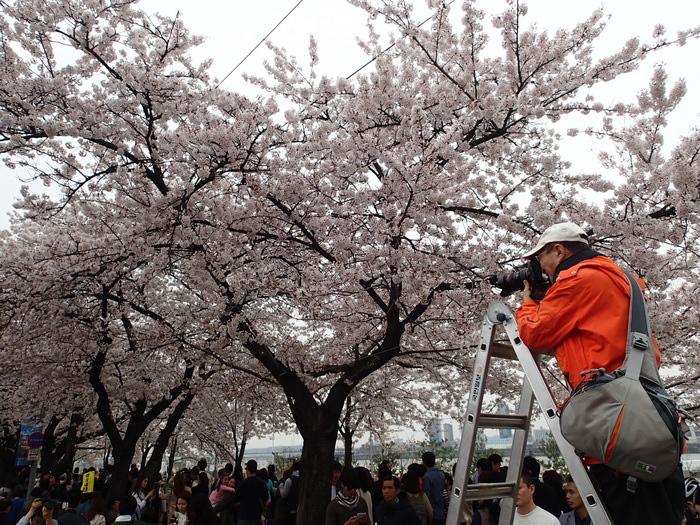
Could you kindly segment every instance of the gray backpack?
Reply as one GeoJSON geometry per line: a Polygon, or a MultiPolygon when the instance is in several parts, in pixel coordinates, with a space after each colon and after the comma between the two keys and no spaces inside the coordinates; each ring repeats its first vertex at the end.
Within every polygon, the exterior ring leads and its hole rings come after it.
{"type": "Polygon", "coordinates": [[[577,387],[561,409],[560,420],[562,434],[578,451],[618,471],[629,475],[628,490],[635,491],[637,479],[649,482],[661,481],[669,477],[677,468],[685,442],[682,427],[682,415],[688,415],[678,408],[662,386],[656,365],[645,302],[640,287],[634,278],[626,273],[631,289],[629,324],[626,358],[621,368],[610,373],[603,369],[584,371],[581,375],[590,377],[577,387]]]}

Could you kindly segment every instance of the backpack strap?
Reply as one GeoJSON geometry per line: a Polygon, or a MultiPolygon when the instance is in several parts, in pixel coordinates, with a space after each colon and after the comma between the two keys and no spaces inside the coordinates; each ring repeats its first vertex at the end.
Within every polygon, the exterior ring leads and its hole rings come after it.
{"type": "Polygon", "coordinates": [[[660,385],[661,381],[656,366],[646,304],[640,287],[636,279],[628,273],[624,272],[630,286],[630,303],[628,325],[628,334],[624,367],[626,377],[637,380],[642,377],[660,385]]]}

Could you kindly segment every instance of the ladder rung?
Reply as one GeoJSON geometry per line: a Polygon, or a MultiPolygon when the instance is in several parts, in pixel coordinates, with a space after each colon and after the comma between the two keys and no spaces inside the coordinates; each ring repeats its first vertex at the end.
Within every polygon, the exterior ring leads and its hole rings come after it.
{"type": "Polygon", "coordinates": [[[525,415],[493,414],[479,414],[478,426],[481,428],[504,429],[527,429],[529,417],[525,415]]]}
{"type": "Polygon", "coordinates": [[[500,483],[479,483],[466,486],[465,499],[471,501],[507,497],[513,497],[515,488],[515,484],[511,482],[504,482],[500,483]]]}

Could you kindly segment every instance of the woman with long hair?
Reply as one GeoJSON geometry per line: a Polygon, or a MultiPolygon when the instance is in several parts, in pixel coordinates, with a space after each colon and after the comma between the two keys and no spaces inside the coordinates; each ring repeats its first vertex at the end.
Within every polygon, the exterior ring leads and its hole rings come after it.
{"type": "Polygon", "coordinates": [[[178,472],[173,479],[173,487],[170,493],[170,498],[168,508],[168,520],[170,520],[174,515],[176,508],[177,501],[186,491],[191,496],[192,489],[186,485],[186,479],[184,473],[178,472]]]}
{"type": "Polygon", "coordinates": [[[212,491],[208,497],[211,504],[215,506],[220,503],[226,493],[235,493],[235,480],[224,474],[220,480],[220,482],[216,489],[212,491]]]}
{"type": "Polygon", "coordinates": [[[136,499],[137,503],[136,511],[135,512],[137,519],[140,519],[143,510],[151,500],[153,500],[155,496],[155,491],[152,489],[148,491],[150,479],[146,474],[140,474],[136,480],[132,492],[132,496],[136,499]]]}
{"type": "Polygon", "coordinates": [[[432,506],[426,494],[421,489],[418,474],[413,470],[408,470],[401,478],[402,489],[407,494],[408,499],[419,518],[422,525],[430,525],[433,521],[433,517],[432,506]]]}
{"type": "Polygon", "coordinates": [[[199,493],[204,493],[207,497],[210,494],[209,489],[209,480],[208,476],[205,471],[200,471],[198,475],[197,481],[197,485],[192,488],[192,494],[195,495],[199,493]]]}
{"type": "Polygon", "coordinates": [[[106,525],[106,516],[105,516],[107,508],[106,502],[103,496],[96,492],[91,499],[87,510],[83,515],[89,522],[90,525],[106,525]]]}

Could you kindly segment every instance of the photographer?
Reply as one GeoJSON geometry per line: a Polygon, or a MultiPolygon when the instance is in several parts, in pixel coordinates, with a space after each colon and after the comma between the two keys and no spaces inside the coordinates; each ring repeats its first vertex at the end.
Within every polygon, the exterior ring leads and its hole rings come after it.
{"type": "MultiPolygon", "coordinates": [[[[530,283],[526,282],[521,294],[523,301],[515,316],[522,341],[533,351],[553,351],[558,364],[572,390],[582,381],[581,372],[601,368],[611,372],[619,368],[625,359],[630,299],[630,286],[622,270],[609,259],[589,248],[587,233],[574,223],[559,223],[546,229],[533,249],[523,255],[523,259],[536,259],[552,285],[541,300],[531,298],[530,283]]],[[[683,520],[683,477],[680,467],[664,482],[652,483],[640,481],[634,493],[627,491],[627,475],[616,472],[603,464],[590,465],[591,476],[600,488],[601,495],[615,524],[659,523],[678,524],[683,520]]],[[[657,369],[659,365],[659,352],[654,341],[657,369]]]]}
{"type": "Polygon", "coordinates": [[[29,510],[26,515],[21,518],[17,524],[18,525],[58,525],[58,522],[53,518],[54,502],[50,500],[44,500],[40,498],[36,498],[31,504],[29,510]]]}

